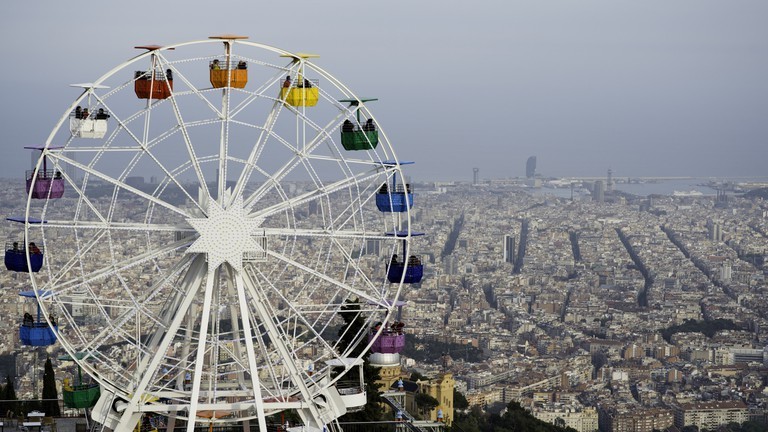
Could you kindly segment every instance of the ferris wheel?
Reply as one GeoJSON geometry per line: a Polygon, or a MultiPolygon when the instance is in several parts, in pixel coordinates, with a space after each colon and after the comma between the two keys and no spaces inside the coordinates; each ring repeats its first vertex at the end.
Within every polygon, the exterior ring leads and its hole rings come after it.
{"type": "Polygon", "coordinates": [[[141,46],[142,53],[110,70],[92,83],[76,84],[83,90],[50,133],[36,168],[28,175],[25,238],[39,242],[46,259],[29,275],[45,318],[57,324],[56,336],[73,360],[100,384],[101,394],[92,416],[114,430],[132,430],[143,412],[155,412],[186,424],[256,420],[265,431],[268,416],[291,408],[298,412],[307,430],[319,430],[366,403],[360,368],[363,352],[375,342],[374,324],[389,320],[404,284],[420,281],[423,267],[412,251],[411,211],[413,196],[397,156],[366,105],[375,99],[361,99],[310,60],[314,55],[289,52],[230,35],[167,46],[141,46]]]}

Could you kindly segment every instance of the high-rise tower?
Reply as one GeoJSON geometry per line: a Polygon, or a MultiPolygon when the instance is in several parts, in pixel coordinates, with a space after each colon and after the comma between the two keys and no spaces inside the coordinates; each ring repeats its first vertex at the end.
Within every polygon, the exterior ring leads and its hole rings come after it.
{"type": "Polygon", "coordinates": [[[531,156],[527,159],[526,164],[526,177],[529,178],[534,178],[536,170],[536,156],[531,156]]]}
{"type": "Polygon", "coordinates": [[[598,180],[594,182],[593,189],[592,198],[594,202],[603,203],[604,201],[604,194],[605,188],[602,180],[598,180]]]}
{"type": "Polygon", "coordinates": [[[613,182],[612,175],[612,171],[609,167],[607,174],[607,191],[612,193],[614,184],[613,182]]]}
{"type": "Polygon", "coordinates": [[[479,168],[473,168],[473,185],[475,185],[479,184],[479,168]]]}
{"type": "Polygon", "coordinates": [[[514,264],[515,259],[515,255],[516,237],[513,235],[505,235],[504,237],[503,250],[503,254],[504,262],[510,263],[514,264]]]}

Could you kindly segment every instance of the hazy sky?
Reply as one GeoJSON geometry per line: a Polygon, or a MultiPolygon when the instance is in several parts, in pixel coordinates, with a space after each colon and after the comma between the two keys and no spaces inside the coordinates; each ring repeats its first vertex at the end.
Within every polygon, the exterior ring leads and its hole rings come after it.
{"type": "Polygon", "coordinates": [[[43,144],[56,121],[80,92],[67,84],[91,81],[139,52],[132,46],[151,43],[172,44],[225,33],[248,35],[252,40],[292,51],[319,53],[317,63],[361,96],[375,96],[381,100],[370,106],[401,158],[418,162],[409,171],[415,180],[472,180],[472,167],[479,167],[481,178],[524,177],[526,157],[536,155],[540,174],[563,176],[602,176],[610,166],[616,176],[764,176],[768,174],[768,0],[584,0],[580,1],[516,0],[463,2],[429,0],[256,2],[246,1],[67,2],[46,0],[5,2],[0,20],[4,66],[0,71],[3,112],[0,123],[4,153],[0,161],[3,177],[22,176],[31,158],[22,146],[43,144]]]}

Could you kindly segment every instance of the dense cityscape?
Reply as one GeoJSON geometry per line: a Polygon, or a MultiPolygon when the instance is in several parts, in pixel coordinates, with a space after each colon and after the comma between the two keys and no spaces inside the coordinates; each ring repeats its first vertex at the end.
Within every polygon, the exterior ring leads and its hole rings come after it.
{"type": "Polygon", "coordinates": [[[417,340],[417,349],[430,346],[430,341],[448,342],[455,351],[447,353],[442,364],[414,362],[414,366],[431,371],[450,371],[472,406],[518,401],[543,420],[559,417],[578,430],[647,430],[694,424],[703,428],[764,417],[767,356],[765,329],[768,314],[762,258],[767,245],[766,202],[722,194],[694,197],[632,197],[613,193],[612,188],[584,200],[533,196],[502,181],[482,184],[439,185],[435,190],[421,193],[415,216],[430,233],[422,250],[434,255],[433,276],[408,293],[404,316],[417,340]],[[730,329],[704,334],[695,326],[667,332],[688,322],[710,323],[723,321],[735,324],[730,329]],[[464,361],[460,347],[468,344],[482,350],[482,360],[464,361]]]}
{"type": "MultiPolygon", "coordinates": [[[[631,197],[614,189],[613,180],[582,183],[594,193],[562,198],[529,188],[531,180],[477,181],[416,184],[414,223],[428,233],[414,246],[427,265],[423,282],[407,287],[401,318],[409,339],[396,373],[383,378],[382,384],[389,385],[416,372],[428,383],[453,384],[471,406],[488,410],[516,401],[539,419],[583,431],[647,431],[694,425],[707,430],[724,424],[766,420],[766,371],[768,367],[768,306],[765,302],[764,252],[768,247],[768,204],[763,200],[720,191],[713,195],[631,197]]],[[[22,400],[39,394],[41,354],[56,358],[62,352],[54,345],[44,351],[19,349],[16,319],[3,321],[1,348],[5,367],[15,365],[17,393],[22,400]]],[[[14,181],[5,180],[2,202],[9,215],[22,211],[23,198],[14,181]]],[[[4,295],[2,310],[7,317],[20,317],[30,306],[17,295],[4,295]]],[[[25,285],[26,274],[3,272],[2,282],[7,294],[25,285]]],[[[439,409],[449,423],[458,417],[451,406],[437,406],[430,415],[434,420],[439,409]]],[[[72,363],[57,362],[58,376],[72,375],[72,363]]],[[[11,238],[13,226],[4,226],[4,237],[11,238]]],[[[372,245],[368,254],[387,254],[372,245]]]]}

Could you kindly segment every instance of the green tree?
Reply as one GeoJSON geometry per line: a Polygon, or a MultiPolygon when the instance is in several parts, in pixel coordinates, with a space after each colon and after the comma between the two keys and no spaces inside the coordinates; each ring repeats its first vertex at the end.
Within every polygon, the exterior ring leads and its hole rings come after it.
{"type": "MultiPolygon", "coordinates": [[[[367,401],[362,410],[344,415],[338,420],[343,421],[380,421],[383,416],[382,400],[379,389],[380,385],[375,382],[380,379],[380,369],[370,365],[366,354],[363,369],[363,375],[365,383],[367,401]]],[[[360,334],[365,334],[364,325],[366,321],[365,317],[360,310],[357,300],[353,301],[348,301],[341,308],[340,315],[345,322],[338,331],[339,341],[339,352],[345,352],[360,334]]],[[[348,354],[353,357],[359,356],[365,347],[365,343],[360,343],[348,354]]],[[[350,371],[350,377],[356,376],[357,370],[350,371]]]]}
{"type": "Polygon", "coordinates": [[[5,402],[5,406],[4,411],[2,414],[7,415],[10,410],[11,413],[11,417],[19,413],[19,405],[17,397],[15,392],[14,383],[10,375],[6,375],[6,383],[3,389],[2,396],[5,402]]]}
{"type": "Polygon", "coordinates": [[[496,416],[495,419],[492,415],[491,421],[497,420],[500,427],[495,427],[494,430],[499,430],[502,428],[510,430],[539,431],[545,432],[566,431],[574,431],[574,429],[555,425],[537,419],[517,402],[511,402],[507,407],[507,412],[501,417],[496,416]]]}
{"type": "Polygon", "coordinates": [[[453,393],[453,400],[454,408],[458,410],[464,410],[469,408],[469,403],[465,396],[460,392],[454,388],[453,393]]]}
{"type": "Polygon", "coordinates": [[[479,420],[479,416],[469,415],[465,416],[461,415],[457,415],[453,422],[453,425],[456,426],[456,429],[466,432],[481,432],[480,427],[479,420]]]}
{"type": "Polygon", "coordinates": [[[756,420],[751,420],[741,424],[741,432],[759,432],[763,431],[768,430],[768,424],[762,421],[756,420]]]}
{"type": "Polygon", "coordinates": [[[420,392],[415,395],[415,402],[421,414],[422,418],[427,418],[428,414],[439,405],[439,401],[427,393],[422,393],[420,392]]]}
{"type": "Polygon", "coordinates": [[[58,395],[56,387],[56,382],[53,367],[50,358],[48,358],[45,363],[43,379],[42,402],[41,406],[46,415],[57,417],[61,415],[58,399],[58,395]]]}
{"type": "MultiPolygon", "coordinates": [[[[359,304],[357,299],[353,301],[347,300],[345,304],[340,308],[340,315],[344,322],[343,326],[338,330],[339,342],[339,352],[342,353],[348,349],[356,340],[361,334],[365,320],[360,308],[359,304]]],[[[361,343],[356,346],[349,355],[351,356],[359,356],[365,345],[361,343]]]]}
{"type": "Polygon", "coordinates": [[[421,380],[426,380],[426,377],[416,371],[413,371],[410,376],[409,379],[409,381],[415,382],[421,380]]]}

